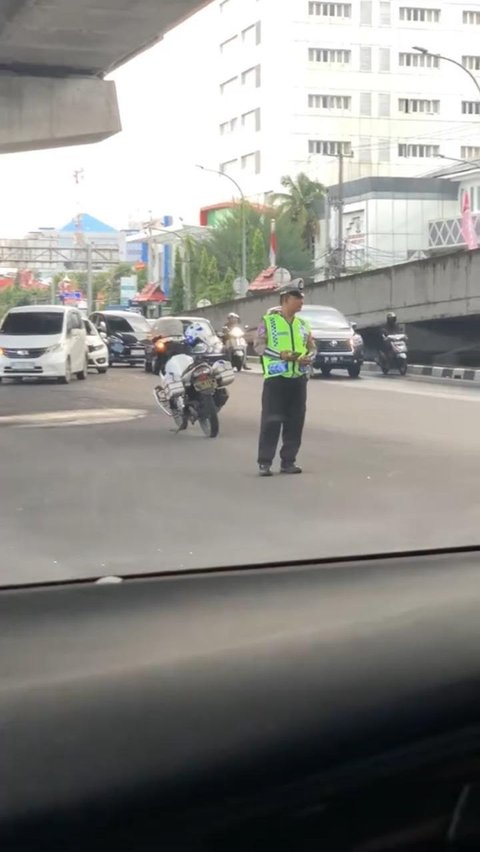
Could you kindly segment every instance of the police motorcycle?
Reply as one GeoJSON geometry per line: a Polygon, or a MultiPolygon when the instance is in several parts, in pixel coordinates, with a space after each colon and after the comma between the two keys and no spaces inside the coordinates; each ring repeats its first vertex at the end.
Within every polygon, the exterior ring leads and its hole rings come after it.
{"type": "Polygon", "coordinates": [[[219,422],[218,413],[228,400],[227,386],[234,382],[234,373],[231,364],[210,351],[204,328],[200,323],[193,323],[185,329],[184,340],[176,344],[173,355],[166,361],[160,384],[153,389],[154,399],[164,414],[172,418],[176,425],[177,432],[186,430],[189,424],[193,425],[197,422],[206,437],[213,438],[217,436],[219,431],[219,422]]]}

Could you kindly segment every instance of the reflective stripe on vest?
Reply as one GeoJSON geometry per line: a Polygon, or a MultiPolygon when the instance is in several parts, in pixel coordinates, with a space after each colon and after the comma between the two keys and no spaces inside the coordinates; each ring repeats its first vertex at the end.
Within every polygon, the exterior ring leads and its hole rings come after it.
{"type": "MultiPolygon", "coordinates": [[[[308,324],[296,315],[290,324],[281,314],[269,314],[263,318],[267,336],[266,348],[279,353],[283,351],[293,351],[305,356],[308,352],[307,341],[310,331],[308,324]]],[[[278,376],[289,378],[295,378],[306,374],[309,369],[294,362],[287,362],[265,354],[262,359],[264,375],[266,379],[278,376]]]]}

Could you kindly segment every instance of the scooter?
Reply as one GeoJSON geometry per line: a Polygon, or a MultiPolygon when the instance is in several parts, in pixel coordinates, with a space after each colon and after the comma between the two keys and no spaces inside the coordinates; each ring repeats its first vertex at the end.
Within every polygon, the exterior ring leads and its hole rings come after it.
{"type": "Polygon", "coordinates": [[[401,377],[407,373],[408,363],[407,335],[403,334],[389,334],[384,336],[384,340],[386,344],[385,349],[379,352],[378,363],[384,375],[387,375],[391,369],[397,368],[401,377]]]}
{"type": "Polygon", "coordinates": [[[231,328],[226,336],[225,343],[227,353],[232,365],[233,369],[239,372],[246,367],[247,345],[244,332],[241,327],[238,326],[231,328]]]}

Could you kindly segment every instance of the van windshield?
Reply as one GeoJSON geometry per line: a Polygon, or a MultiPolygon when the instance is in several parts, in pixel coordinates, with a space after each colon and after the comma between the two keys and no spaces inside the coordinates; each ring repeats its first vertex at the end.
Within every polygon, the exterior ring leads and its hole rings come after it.
{"type": "Polygon", "coordinates": [[[338,311],[332,308],[310,309],[306,308],[301,311],[301,317],[306,319],[313,330],[330,328],[337,329],[348,329],[350,326],[345,317],[338,311]]]}
{"type": "Polygon", "coordinates": [[[63,326],[64,316],[62,312],[35,311],[27,312],[12,312],[7,314],[4,319],[0,329],[2,334],[21,335],[56,335],[61,334],[63,326]]]}

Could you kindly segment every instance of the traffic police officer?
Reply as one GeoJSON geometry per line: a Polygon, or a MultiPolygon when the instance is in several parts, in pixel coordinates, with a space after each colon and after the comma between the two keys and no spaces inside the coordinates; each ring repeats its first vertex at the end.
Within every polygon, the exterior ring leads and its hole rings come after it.
{"type": "Polygon", "coordinates": [[[283,443],[280,453],[282,474],[298,474],[303,471],[296,463],[296,458],[301,442],[306,410],[307,382],[308,371],[315,346],[308,323],[297,315],[303,305],[303,279],[296,279],[281,291],[280,308],[265,315],[258,329],[254,349],[261,356],[265,381],[263,386],[261,427],[258,454],[259,475],[272,476],[271,467],[276,452],[281,430],[283,443]]]}

